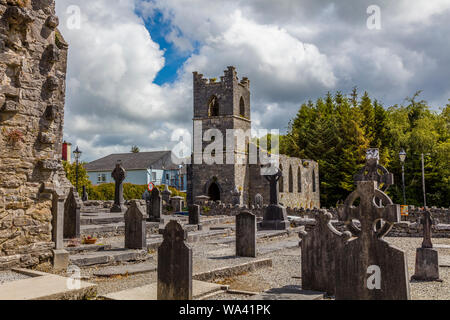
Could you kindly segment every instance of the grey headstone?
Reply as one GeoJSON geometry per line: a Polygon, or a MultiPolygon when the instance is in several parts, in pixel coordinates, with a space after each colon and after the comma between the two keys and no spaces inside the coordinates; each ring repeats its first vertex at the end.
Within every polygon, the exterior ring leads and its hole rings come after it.
{"type": "Polygon", "coordinates": [[[200,206],[198,205],[193,205],[189,207],[189,224],[192,225],[196,225],[200,224],[200,206]]]}
{"type": "Polygon", "coordinates": [[[149,217],[148,216],[149,221],[158,222],[160,221],[162,213],[162,198],[159,189],[155,187],[152,191],[151,196],[151,210],[149,217]]]}
{"type": "Polygon", "coordinates": [[[169,204],[172,193],[169,189],[168,185],[166,183],[165,188],[161,193],[162,197],[162,201],[163,201],[167,204],[169,204]]]}
{"type": "Polygon", "coordinates": [[[170,201],[171,201],[171,205],[173,208],[175,212],[181,212],[183,209],[183,203],[184,199],[182,197],[176,196],[177,197],[172,197],[170,201]]]}
{"type": "Polygon", "coordinates": [[[256,194],[255,197],[254,203],[256,208],[262,208],[264,204],[263,197],[261,194],[256,194]]]}
{"type": "Polygon", "coordinates": [[[344,205],[338,209],[339,218],[348,225],[355,219],[360,221],[361,229],[358,238],[346,242],[336,265],[336,300],[410,300],[410,290],[406,254],[388,243],[382,238],[387,234],[394,223],[400,221],[400,205],[394,205],[389,197],[377,188],[377,181],[362,181],[357,183],[357,190],[347,198],[344,205]],[[375,224],[379,219],[383,219],[388,227],[381,232],[374,229],[375,224]],[[373,199],[379,199],[384,206],[379,206],[373,199]],[[359,204],[356,208],[354,204],[357,199],[361,199],[359,204]]]}
{"type": "Polygon", "coordinates": [[[64,238],[69,239],[80,238],[80,216],[81,202],[75,188],[71,188],[71,189],[64,205],[64,238]]]}
{"type": "Polygon", "coordinates": [[[146,240],[146,215],[144,215],[142,208],[139,206],[137,201],[132,201],[129,208],[126,212],[124,216],[125,222],[125,248],[130,249],[142,249],[147,247],[146,240]]]}
{"type": "Polygon", "coordinates": [[[256,216],[248,211],[244,211],[236,216],[236,256],[241,257],[256,257],[257,252],[256,251],[256,216]]]}
{"type": "Polygon", "coordinates": [[[164,239],[158,250],[158,267],[157,300],[192,300],[193,291],[192,284],[192,249],[186,243],[187,234],[180,224],[176,221],[169,222],[164,231],[164,239]]]}
{"type": "Polygon", "coordinates": [[[335,294],[336,284],[335,274],[336,270],[335,266],[337,261],[342,254],[342,250],[345,243],[352,235],[348,232],[344,234],[335,229],[331,224],[332,214],[324,210],[319,210],[315,215],[317,222],[313,229],[307,232],[303,231],[299,234],[301,241],[301,258],[302,280],[302,289],[307,290],[312,290],[321,292],[325,292],[330,296],[335,294]]]}
{"type": "Polygon", "coordinates": [[[55,244],[55,250],[64,249],[64,245],[63,241],[64,237],[64,221],[65,197],[63,191],[59,189],[55,189],[52,193],[52,240],[55,244]]]}

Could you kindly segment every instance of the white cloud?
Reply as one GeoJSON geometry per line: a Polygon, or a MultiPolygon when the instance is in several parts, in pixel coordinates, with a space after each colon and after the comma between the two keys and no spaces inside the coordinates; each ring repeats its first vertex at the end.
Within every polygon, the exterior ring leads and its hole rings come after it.
{"type": "Polygon", "coordinates": [[[83,18],[80,30],[68,30],[66,9],[73,1],[57,0],[57,12],[61,20],[60,29],[70,45],[67,90],[65,132],[66,139],[81,146],[88,161],[113,152],[127,152],[134,143],[143,150],[160,149],[173,145],[170,141],[171,133],[191,131],[192,125],[192,71],[198,71],[208,77],[219,77],[227,66],[235,65],[240,77],[250,77],[252,94],[252,119],[255,127],[284,129],[289,121],[296,113],[300,103],[323,96],[327,91],[339,90],[348,93],[355,84],[386,104],[402,102],[405,96],[411,96],[416,90],[423,89],[425,99],[442,104],[447,103],[450,61],[448,54],[450,44],[445,36],[450,26],[450,4],[448,0],[378,1],[382,11],[382,30],[374,32],[366,28],[367,8],[374,1],[364,0],[321,1],[311,0],[196,0],[80,0],[76,2],[80,7],[83,18]],[[164,52],[152,38],[137,11],[151,20],[156,12],[162,12],[164,20],[171,28],[165,38],[183,53],[191,53],[190,57],[179,71],[179,78],[173,83],[160,86],[152,83],[165,64],[164,52]]]}

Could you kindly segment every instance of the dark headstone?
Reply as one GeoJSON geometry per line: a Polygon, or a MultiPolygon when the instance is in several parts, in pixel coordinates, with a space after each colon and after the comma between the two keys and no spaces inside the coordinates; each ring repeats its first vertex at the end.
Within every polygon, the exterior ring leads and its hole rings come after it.
{"type": "Polygon", "coordinates": [[[120,162],[118,162],[115,168],[112,173],[112,176],[115,181],[115,192],[114,203],[111,209],[111,212],[123,212],[127,210],[126,206],[124,205],[123,190],[123,180],[124,182],[126,176],[126,172],[124,168],[122,166],[120,162]]]}
{"type": "Polygon", "coordinates": [[[303,231],[299,234],[301,241],[301,258],[302,280],[302,289],[324,292],[331,296],[335,294],[336,286],[336,281],[335,277],[336,269],[336,262],[342,254],[343,248],[345,243],[351,236],[350,232],[342,233],[335,229],[331,224],[332,214],[324,210],[320,210],[315,214],[316,224],[313,229],[307,232],[303,231]]]}
{"type": "Polygon", "coordinates": [[[77,192],[76,192],[75,188],[71,188],[68,196],[65,202],[64,207],[64,238],[69,239],[80,238],[80,210],[82,205],[77,192]]]}
{"type": "Polygon", "coordinates": [[[148,218],[148,221],[155,222],[160,222],[161,218],[162,210],[162,198],[160,192],[158,188],[154,188],[151,193],[151,207],[150,214],[148,218]]]}
{"type": "Polygon", "coordinates": [[[258,225],[259,229],[264,230],[285,230],[289,228],[290,224],[287,218],[286,208],[279,203],[279,185],[278,181],[282,176],[282,172],[278,169],[276,174],[269,176],[264,177],[269,181],[270,187],[270,205],[266,209],[263,216],[263,221],[258,225]]]}
{"type": "Polygon", "coordinates": [[[394,205],[389,197],[377,188],[377,181],[363,181],[357,183],[357,190],[347,198],[344,205],[340,207],[338,211],[340,220],[349,225],[353,219],[360,220],[361,228],[358,238],[346,242],[336,266],[336,300],[410,300],[410,291],[406,255],[403,251],[393,247],[383,239],[395,222],[400,222],[400,205],[394,205]],[[375,224],[379,219],[383,219],[388,227],[381,232],[374,229],[375,224]],[[383,205],[377,204],[373,199],[380,199],[383,205]],[[360,199],[358,207],[354,207],[354,202],[360,199]]]}
{"type": "Polygon", "coordinates": [[[168,185],[165,185],[165,189],[161,192],[162,197],[162,201],[166,204],[168,204],[170,203],[170,199],[172,194],[173,193],[169,190],[168,185]]]}
{"type": "Polygon", "coordinates": [[[241,257],[256,257],[257,254],[256,249],[256,216],[250,212],[244,211],[236,216],[236,256],[241,257]]]}
{"type": "Polygon", "coordinates": [[[88,194],[86,188],[86,186],[83,186],[82,189],[82,201],[85,202],[89,200],[88,194]]]}
{"type": "Polygon", "coordinates": [[[176,196],[177,197],[172,197],[170,200],[171,206],[172,206],[174,211],[177,212],[181,212],[183,209],[183,203],[184,199],[182,197],[176,196]]]}
{"type": "Polygon", "coordinates": [[[124,216],[125,222],[125,248],[130,249],[143,249],[147,247],[146,240],[146,215],[144,215],[142,208],[138,205],[137,201],[132,201],[129,208],[126,212],[124,216]]]}
{"type": "Polygon", "coordinates": [[[189,224],[192,225],[196,225],[200,224],[200,206],[198,205],[193,205],[189,207],[189,224]]]}
{"type": "Polygon", "coordinates": [[[412,280],[427,281],[440,281],[439,274],[439,267],[438,250],[433,249],[433,245],[431,239],[432,231],[433,219],[429,210],[425,209],[421,222],[423,226],[423,240],[421,248],[417,248],[416,253],[415,274],[412,276],[412,280]]]}
{"type": "Polygon", "coordinates": [[[192,300],[193,291],[192,286],[192,249],[186,243],[187,234],[180,224],[175,221],[169,222],[164,231],[164,239],[158,250],[158,267],[157,300],[192,300]]]}
{"type": "Polygon", "coordinates": [[[149,191],[147,190],[143,193],[142,198],[144,201],[145,199],[146,207],[146,213],[149,218],[151,214],[151,196],[149,191]]]}

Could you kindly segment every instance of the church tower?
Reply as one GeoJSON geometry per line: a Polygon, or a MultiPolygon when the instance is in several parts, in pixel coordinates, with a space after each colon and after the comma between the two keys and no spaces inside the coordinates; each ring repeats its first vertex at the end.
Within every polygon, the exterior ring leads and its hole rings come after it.
{"type": "Polygon", "coordinates": [[[249,204],[248,191],[249,187],[248,168],[248,151],[246,147],[250,138],[247,134],[251,131],[250,94],[250,82],[246,77],[239,81],[234,67],[228,67],[219,81],[212,79],[208,80],[195,71],[193,75],[194,123],[194,144],[193,163],[191,169],[192,182],[189,197],[193,202],[197,196],[206,195],[214,201],[221,201],[225,203],[249,204]],[[216,129],[221,132],[223,139],[223,164],[207,164],[203,156],[203,151],[217,138],[204,135],[211,129],[216,129]],[[238,136],[234,138],[234,148],[226,150],[227,129],[240,130],[238,136]],[[241,143],[237,146],[238,139],[245,139],[245,146],[241,143]],[[231,158],[234,158],[233,164],[229,163],[231,158]],[[241,196],[236,196],[238,190],[241,196]]]}

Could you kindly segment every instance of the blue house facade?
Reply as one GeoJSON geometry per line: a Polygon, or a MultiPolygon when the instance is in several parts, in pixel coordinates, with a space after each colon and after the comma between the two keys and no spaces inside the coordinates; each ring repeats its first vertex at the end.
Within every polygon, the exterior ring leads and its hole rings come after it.
{"type": "Polygon", "coordinates": [[[109,183],[114,183],[114,179],[110,176],[117,162],[120,161],[126,172],[126,178],[124,182],[139,185],[147,185],[151,182],[157,185],[169,185],[181,191],[186,191],[187,180],[186,169],[184,166],[180,166],[173,164],[171,151],[158,151],[154,152],[131,153],[123,154],[113,154],[103,158],[96,160],[85,165],[90,181],[93,185],[97,185],[109,183]]]}

